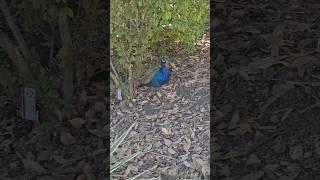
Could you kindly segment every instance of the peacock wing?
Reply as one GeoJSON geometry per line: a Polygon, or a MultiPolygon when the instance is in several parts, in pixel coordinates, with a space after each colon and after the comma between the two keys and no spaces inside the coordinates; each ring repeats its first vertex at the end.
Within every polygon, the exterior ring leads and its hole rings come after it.
{"type": "Polygon", "coordinates": [[[143,84],[145,84],[149,82],[153,79],[154,75],[155,74],[154,69],[150,68],[146,69],[144,69],[142,75],[140,79],[140,82],[143,84]]]}
{"type": "Polygon", "coordinates": [[[161,78],[159,79],[162,84],[164,84],[164,83],[168,82],[170,75],[170,70],[166,67],[164,68],[162,68],[161,74],[161,78]]]}

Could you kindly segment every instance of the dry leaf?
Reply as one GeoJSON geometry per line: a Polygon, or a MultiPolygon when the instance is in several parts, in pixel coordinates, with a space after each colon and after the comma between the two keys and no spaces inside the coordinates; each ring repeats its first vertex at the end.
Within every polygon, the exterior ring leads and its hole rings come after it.
{"type": "Polygon", "coordinates": [[[229,127],[230,127],[228,123],[221,123],[215,128],[221,130],[226,128],[229,127]]]}
{"type": "Polygon", "coordinates": [[[247,131],[247,130],[240,128],[236,128],[238,129],[233,130],[228,133],[230,135],[236,136],[240,135],[244,135],[247,131]]]}
{"type": "Polygon", "coordinates": [[[252,132],[251,124],[249,123],[243,122],[245,123],[241,123],[237,126],[247,132],[250,132],[248,133],[252,132]]]}
{"type": "Polygon", "coordinates": [[[264,174],[264,172],[263,171],[260,171],[250,174],[244,176],[239,179],[240,180],[257,180],[261,178],[264,174]]]}
{"type": "Polygon", "coordinates": [[[63,157],[56,155],[52,155],[51,158],[55,161],[60,164],[64,164],[66,161],[63,157]]]}
{"type": "Polygon", "coordinates": [[[210,151],[214,152],[218,151],[222,148],[221,147],[219,144],[215,143],[213,143],[212,146],[212,150],[210,151]]]}
{"type": "Polygon", "coordinates": [[[131,171],[132,170],[132,166],[134,165],[130,164],[129,164],[125,171],[124,176],[127,177],[131,171]]]}
{"type": "Polygon", "coordinates": [[[201,166],[201,170],[204,176],[206,176],[210,170],[210,166],[208,161],[205,161],[199,158],[194,158],[194,160],[197,164],[201,166]]]}
{"type": "Polygon", "coordinates": [[[119,111],[116,112],[118,116],[124,116],[124,114],[119,111]]]}
{"type": "Polygon", "coordinates": [[[90,163],[89,165],[88,163],[84,166],[83,171],[86,176],[86,180],[96,180],[96,179],[93,173],[94,173],[93,169],[90,165],[90,163]]]}
{"type": "Polygon", "coordinates": [[[169,147],[168,152],[173,155],[176,154],[176,151],[171,148],[170,149],[169,147]]]}
{"type": "Polygon", "coordinates": [[[303,157],[303,147],[301,145],[297,145],[297,146],[290,147],[289,152],[289,156],[290,154],[291,159],[295,160],[300,159],[303,157]]]}
{"type": "Polygon", "coordinates": [[[226,166],[221,167],[223,168],[219,171],[219,174],[226,176],[230,176],[230,168],[227,164],[226,166]]]}
{"type": "Polygon", "coordinates": [[[162,144],[159,140],[158,142],[155,142],[154,147],[159,148],[163,145],[162,144]]]}
{"type": "Polygon", "coordinates": [[[46,174],[47,172],[47,170],[37,162],[31,160],[25,159],[22,160],[25,170],[27,171],[34,172],[40,174],[46,174]]]}
{"type": "Polygon", "coordinates": [[[166,135],[170,135],[171,133],[171,129],[167,128],[161,128],[162,132],[166,135]]]}
{"type": "Polygon", "coordinates": [[[273,172],[280,166],[277,164],[268,164],[264,166],[263,169],[265,172],[273,172]]]}
{"type": "Polygon", "coordinates": [[[184,149],[187,153],[190,148],[191,146],[191,143],[189,142],[185,142],[184,141],[183,146],[184,149]]]}
{"type": "Polygon", "coordinates": [[[76,180],[87,180],[86,175],[82,174],[78,176],[77,175],[76,180]]]}
{"type": "Polygon", "coordinates": [[[316,137],[314,140],[315,152],[316,156],[319,157],[320,157],[320,137],[316,137]]]}
{"type": "Polygon", "coordinates": [[[187,161],[183,161],[183,164],[188,167],[190,168],[194,168],[194,165],[191,163],[187,161]]]}
{"type": "Polygon", "coordinates": [[[313,39],[311,38],[306,38],[308,39],[304,39],[299,42],[297,46],[297,49],[302,50],[308,45],[311,43],[312,43],[313,39]]]}
{"type": "Polygon", "coordinates": [[[60,137],[61,142],[65,145],[70,145],[75,143],[75,139],[74,138],[70,133],[66,132],[61,132],[60,137]]]}
{"type": "Polygon", "coordinates": [[[153,115],[145,115],[146,119],[156,119],[157,118],[157,114],[153,115]]]}
{"type": "Polygon", "coordinates": [[[274,30],[271,36],[271,55],[272,57],[276,57],[280,55],[279,54],[280,47],[282,44],[282,37],[284,29],[284,26],[281,24],[277,26],[274,30]]]}
{"type": "Polygon", "coordinates": [[[172,141],[168,139],[164,139],[164,142],[166,146],[170,146],[172,143],[172,141]]]}
{"type": "Polygon", "coordinates": [[[70,120],[69,119],[70,124],[75,128],[81,128],[82,126],[82,125],[87,121],[81,118],[75,118],[70,120]]]}
{"type": "Polygon", "coordinates": [[[319,58],[318,58],[314,56],[302,56],[295,58],[295,59],[291,64],[290,66],[292,67],[296,67],[298,68],[302,66],[302,65],[311,64],[319,64],[319,58]]]}
{"type": "Polygon", "coordinates": [[[286,112],[284,114],[281,119],[281,121],[284,121],[286,118],[287,120],[287,118],[291,113],[293,110],[292,108],[288,108],[286,112]]]}
{"type": "Polygon", "coordinates": [[[89,129],[88,127],[88,131],[93,134],[99,137],[106,137],[107,135],[107,133],[102,129],[97,129],[99,128],[95,129],[89,129]]]}
{"type": "Polygon", "coordinates": [[[231,121],[230,121],[228,129],[232,129],[237,127],[237,124],[239,120],[239,113],[237,112],[235,112],[232,117],[231,121]]]}
{"type": "Polygon", "coordinates": [[[169,65],[173,71],[174,70],[176,69],[176,65],[172,62],[169,62],[169,65]]]}
{"type": "Polygon", "coordinates": [[[249,158],[247,159],[246,164],[250,165],[257,164],[261,163],[261,161],[258,157],[258,156],[254,154],[250,154],[249,158]]]}
{"type": "Polygon", "coordinates": [[[168,170],[168,175],[172,176],[176,176],[178,173],[179,167],[175,167],[173,168],[168,170]]]}

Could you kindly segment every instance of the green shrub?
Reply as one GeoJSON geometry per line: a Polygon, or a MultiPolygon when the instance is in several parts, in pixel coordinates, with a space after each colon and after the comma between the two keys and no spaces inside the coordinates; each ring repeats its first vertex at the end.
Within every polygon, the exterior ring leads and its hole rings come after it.
{"type": "Polygon", "coordinates": [[[132,92],[135,85],[142,72],[141,69],[146,69],[143,62],[154,59],[158,56],[168,55],[171,49],[176,45],[182,46],[184,50],[189,51],[194,50],[196,41],[204,31],[204,26],[209,16],[209,1],[203,0],[180,1],[166,0],[162,1],[152,0],[143,0],[139,1],[127,0],[115,0],[111,2],[111,49],[112,63],[114,63],[115,68],[119,74],[118,80],[124,83],[132,92]]]}

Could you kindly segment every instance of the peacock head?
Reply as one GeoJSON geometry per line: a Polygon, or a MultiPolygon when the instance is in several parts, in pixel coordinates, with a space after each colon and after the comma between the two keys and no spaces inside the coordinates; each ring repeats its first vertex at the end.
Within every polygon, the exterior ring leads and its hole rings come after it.
{"type": "Polygon", "coordinates": [[[160,60],[161,66],[165,66],[167,62],[166,58],[165,57],[161,57],[160,60]]]}

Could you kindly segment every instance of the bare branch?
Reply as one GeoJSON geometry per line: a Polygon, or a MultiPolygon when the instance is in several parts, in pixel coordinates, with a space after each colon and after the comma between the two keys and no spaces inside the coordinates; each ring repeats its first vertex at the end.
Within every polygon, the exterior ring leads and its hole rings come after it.
{"type": "Polygon", "coordinates": [[[17,48],[14,44],[4,32],[0,31],[0,47],[2,47],[7,53],[12,62],[12,63],[17,70],[19,74],[19,78],[20,77],[25,80],[34,80],[29,66],[21,57],[21,55],[17,48]],[[31,78],[32,79],[27,79],[27,78],[31,78]]]}
{"type": "Polygon", "coordinates": [[[62,69],[63,78],[62,87],[63,97],[67,103],[67,104],[71,105],[72,103],[73,93],[74,89],[73,80],[73,76],[74,68],[72,52],[72,41],[71,34],[69,29],[68,18],[65,13],[60,12],[58,24],[59,28],[59,32],[62,43],[62,48],[66,48],[65,49],[67,53],[67,56],[63,57],[63,61],[64,63],[62,69]]]}
{"type": "Polygon", "coordinates": [[[114,66],[113,65],[111,57],[110,58],[110,64],[111,68],[113,71],[113,72],[117,78],[118,79],[119,79],[119,75],[116,70],[114,66]]]}
{"type": "Polygon", "coordinates": [[[13,18],[9,11],[8,4],[7,6],[6,0],[0,0],[0,8],[11,30],[20,47],[24,57],[28,60],[32,59],[31,58],[31,54],[29,49],[25,42],[25,41],[19,29],[15,23],[13,18]]]}

